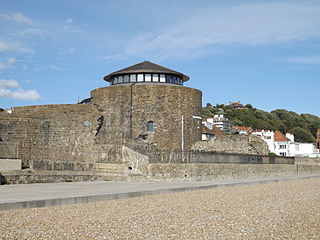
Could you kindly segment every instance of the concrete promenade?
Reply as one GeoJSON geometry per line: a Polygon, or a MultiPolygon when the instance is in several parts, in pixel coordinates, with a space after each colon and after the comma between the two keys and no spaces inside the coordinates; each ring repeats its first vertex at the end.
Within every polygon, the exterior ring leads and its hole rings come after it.
{"type": "Polygon", "coordinates": [[[176,192],[223,187],[242,185],[264,184],[269,183],[292,180],[314,178],[320,178],[320,174],[315,175],[304,175],[288,177],[266,178],[227,180],[193,181],[157,182],[133,182],[129,181],[125,182],[83,182],[61,183],[37,184],[4,185],[0,186],[0,210],[46,207],[61,205],[85,203],[116,199],[127,198],[155,194],[159,194],[172,192],[176,192]]]}

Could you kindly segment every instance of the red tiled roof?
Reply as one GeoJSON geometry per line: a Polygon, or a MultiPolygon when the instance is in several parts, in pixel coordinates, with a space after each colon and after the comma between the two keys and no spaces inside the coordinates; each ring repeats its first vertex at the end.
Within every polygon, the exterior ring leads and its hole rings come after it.
{"type": "Polygon", "coordinates": [[[317,130],[317,135],[319,135],[320,137],[320,128],[318,129],[317,130]]]}
{"type": "Polygon", "coordinates": [[[215,135],[223,135],[224,134],[223,131],[218,128],[214,125],[212,127],[212,131],[213,131],[215,135]]]}
{"type": "Polygon", "coordinates": [[[232,127],[237,130],[245,130],[248,131],[253,129],[250,127],[236,126],[232,127]]]}
{"type": "Polygon", "coordinates": [[[213,134],[212,130],[211,130],[204,125],[202,125],[202,129],[200,130],[202,130],[202,134],[209,134],[213,135],[213,134]]]}
{"type": "Polygon", "coordinates": [[[211,130],[204,125],[202,125],[202,132],[203,134],[218,135],[222,135],[223,133],[220,129],[213,125],[213,126],[212,130],[211,130]]]}
{"type": "Polygon", "coordinates": [[[290,141],[287,137],[280,132],[279,131],[275,131],[274,136],[274,141],[290,141]]]}

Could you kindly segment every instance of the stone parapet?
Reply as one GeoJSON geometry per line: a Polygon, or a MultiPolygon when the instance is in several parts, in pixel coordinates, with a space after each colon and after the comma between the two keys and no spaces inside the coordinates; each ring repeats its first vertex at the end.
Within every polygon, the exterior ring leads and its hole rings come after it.
{"type": "Polygon", "coordinates": [[[284,164],[223,164],[180,164],[148,164],[143,172],[139,174],[132,172],[126,171],[122,173],[112,171],[123,169],[124,165],[120,163],[118,167],[113,164],[112,168],[108,168],[107,172],[100,171],[25,171],[12,171],[2,172],[8,183],[12,184],[23,183],[42,183],[65,182],[94,181],[180,181],[223,180],[263,178],[314,175],[320,174],[320,166],[284,164]]]}

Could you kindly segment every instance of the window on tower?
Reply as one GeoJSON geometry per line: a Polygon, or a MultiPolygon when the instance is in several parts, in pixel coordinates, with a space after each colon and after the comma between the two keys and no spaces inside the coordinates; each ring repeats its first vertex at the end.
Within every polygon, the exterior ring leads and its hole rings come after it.
{"type": "Polygon", "coordinates": [[[153,132],[154,130],[154,125],[153,121],[149,121],[147,124],[147,132],[153,132]]]}

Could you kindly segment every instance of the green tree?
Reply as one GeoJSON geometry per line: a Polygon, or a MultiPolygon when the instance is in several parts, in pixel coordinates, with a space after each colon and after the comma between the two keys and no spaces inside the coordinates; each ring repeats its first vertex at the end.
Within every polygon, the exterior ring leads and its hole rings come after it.
{"type": "Polygon", "coordinates": [[[292,129],[291,130],[295,137],[295,141],[298,142],[307,142],[312,143],[310,142],[315,142],[315,138],[313,137],[311,133],[304,129],[300,127],[295,127],[292,129]]]}
{"type": "Polygon", "coordinates": [[[233,121],[235,126],[246,126],[255,129],[278,130],[284,133],[289,131],[296,135],[296,141],[309,142],[313,142],[315,138],[317,129],[320,128],[320,118],[314,115],[310,114],[302,114],[300,115],[294,112],[283,109],[276,109],[270,113],[265,111],[253,108],[252,105],[248,104],[242,109],[235,109],[227,105],[221,104],[217,104],[214,106],[209,103],[203,109],[203,117],[211,116],[217,114],[224,114],[228,118],[233,121]]]}

